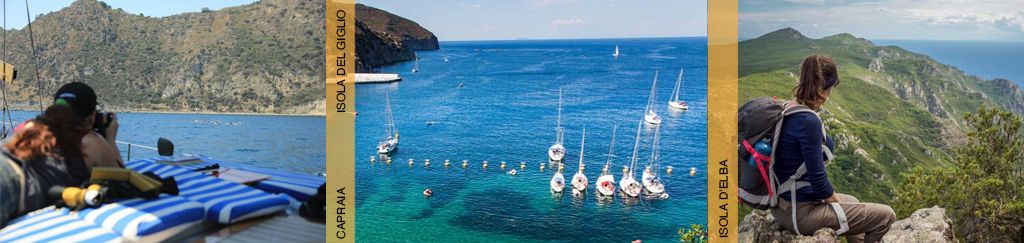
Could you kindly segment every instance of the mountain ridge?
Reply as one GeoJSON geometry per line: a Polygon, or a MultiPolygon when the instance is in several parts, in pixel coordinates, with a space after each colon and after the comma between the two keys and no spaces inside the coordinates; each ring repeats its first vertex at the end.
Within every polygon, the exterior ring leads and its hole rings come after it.
{"type": "Polygon", "coordinates": [[[822,108],[821,117],[837,145],[837,160],[827,167],[833,184],[838,191],[851,194],[873,202],[888,202],[893,196],[892,191],[899,174],[915,166],[943,166],[953,162],[951,148],[965,144],[965,127],[961,114],[977,111],[982,105],[1003,107],[1017,113],[1024,111],[1024,99],[1018,86],[1004,79],[987,80],[974,75],[968,75],[955,67],[940,63],[925,55],[911,52],[895,46],[876,46],[871,41],[845,33],[827,36],[819,39],[809,39],[793,28],[785,28],[739,43],[740,101],[766,96],[790,97],[791,88],[796,84],[802,59],[809,54],[825,54],[833,57],[839,67],[841,83],[822,108]]]}
{"type": "MultiPolygon", "coordinates": [[[[326,101],[324,95],[325,3],[296,0],[265,0],[215,11],[187,12],[159,18],[130,13],[97,0],[79,0],[57,11],[39,15],[31,24],[33,37],[26,28],[5,30],[7,51],[2,60],[18,68],[19,74],[5,96],[12,109],[35,110],[50,103],[51,94],[62,84],[76,81],[86,83],[95,88],[102,110],[144,112],[212,112],[302,114],[325,115],[326,101]],[[34,36],[35,57],[32,53],[31,40],[34,36]]],[[[372,7],[359,5],[356,15],[357,69],[413,59],[413,50],[436,48],[436,37],[426,29],[406,30],[401,28],[419,27],[415,22],[380,11],[377,16],[358,11],[373,11],[372,7]],[[361,24],[360,15],[382,19],[401,18],[379,27],[361,24]],[[404,36],[390,36],[384,29],[404,36]]]]}

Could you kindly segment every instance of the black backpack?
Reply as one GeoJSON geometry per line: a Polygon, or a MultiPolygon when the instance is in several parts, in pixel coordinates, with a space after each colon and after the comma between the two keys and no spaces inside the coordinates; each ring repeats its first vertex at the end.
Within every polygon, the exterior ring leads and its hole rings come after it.
{"type": "MultiPolygon", "coordinates": [[[[756,209],[765,210],[776,206],[778,202],[778,195],[789,191],[791,195],[793,222],[797,222],[795,192],[799,188],[810,186],[810,182],[797,180],[806,173],[806,165],[801,165],[793,176],[780,183],[774,172],[774,155],[784,118],[792,114],[808,112],[816,115],[814,111],[803,105],[796,105],[785,109],[785,103],[780,103],[773,97],[763,97],[748,101],[739,108],[737,116],[738,120],[738,150],[739,154],[738,165],[738,195],[740,202],[756,209]],[[770,152],[763,151],[759,152],[755,148],[760,141],[770,145],[770,152]],[[753,166],[748,162],[752,157],[755,162],[753,166]]],[[[841,227],[837,234],[849,230],[845,214],[839,204],[833,203],[832,207],[836,211],[841,227]]],[[[831,152],[824,144],[822,147],[827,161],[834,159],[831,152]]]]}

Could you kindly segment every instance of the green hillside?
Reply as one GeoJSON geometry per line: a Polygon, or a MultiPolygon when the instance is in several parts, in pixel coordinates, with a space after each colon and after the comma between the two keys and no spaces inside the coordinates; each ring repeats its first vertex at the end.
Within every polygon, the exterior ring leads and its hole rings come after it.
{"type": "Polygon", "coordinates": [[[925,55],[910,52],[895,46],[879,47],[867,40],[847,34],[841,34],[811,40],[790,27],[739,43],[740,103],[757,97],[774,96],[789,100],[790,92],[797,80],[802,59],[809,54],[825,54],[833,57],[840,69],[840,83],[820,112],[828,132],[836,141],[836,160],[827,166],[831,181],[838,192],[854,195],[866,201],[887,203],[893,198],[893,190],[901,172],[907,172],[914,166],[932,167],[948,165],[953,160],[951,148],[964,143],[962,114],[975,111],[983,105],[1004,107],[1015,112],[1021,112],[1023,101],[1018,86],[1005,80],[987,80],[964,73],[954,67],[939,63],[925,55]]]}
{"type": "MultiPolygon", "coordinates": [[[[11,87],[6,100],[15,109],[38,110],[40,99],[46,106],[55,90],[65,83],[77,81],[89,84],[97,91],[102,109],[120,111],[238,112],[255,113],[324,114],[326,103],[324,95],[325,2],[297,0],[263,0],[249,4],[212,11],[197,6],[195,11],[164,17],[150,17],[142,13],[129,13],[101,1],[91,0],[78,0],[58,11],[40,14],[31,24],[37,56],[33,58],[28,27],[6,30],[6,46],[8,51],[2,60],[19,68],[18,78],[11,87]],[[39,77],[35,74],[34,63],[38,63],[39,77]]],[[[357,29],[357,69],[413,59],[412,50],[437,49],[437,37],[414,22],[368,6],[357,5],[355,25],[357,29]],[[363,24],[362,17],[374,22],[363,24]]]]}

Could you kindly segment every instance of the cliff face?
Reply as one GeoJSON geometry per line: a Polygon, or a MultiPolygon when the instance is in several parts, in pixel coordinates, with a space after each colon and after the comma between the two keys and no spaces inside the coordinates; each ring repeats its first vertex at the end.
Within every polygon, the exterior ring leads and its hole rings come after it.
{"type": "Polygon", "coordinates": [[[415,58],[413,51],[426,50],[435,50],[439,49],[437,38],[434,34],[412,21],[382,10],[360,4],[356,4],[357,72],[369,72],[373,67],[411,60],[415,58]]]}

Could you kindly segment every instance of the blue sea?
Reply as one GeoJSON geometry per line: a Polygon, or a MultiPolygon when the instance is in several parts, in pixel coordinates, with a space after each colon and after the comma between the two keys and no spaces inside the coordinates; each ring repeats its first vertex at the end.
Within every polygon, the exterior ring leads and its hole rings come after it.
{"type": "MultiPolygon", "coordinates": [[[[679,242],[678,230],[693,224],[706,224],[707,53],[706,38],[671,38],[441,42],[440,50],[419,52],[419,73],[412,73],[413,61],[382,69],[395,70],[404,78],[400,83],[356,85],[356,190],[357,230],[359,242],[626,242],[638,239],[648,242],[679,242]],[[656,110],[664,119],[660,129],[660,169],[669,199],[624,200],[617,194],[612,201],[598,201],[594,184],[607,158],[613,125],[619,125],[611,171],[619,181],[623,166],[628,164],[656,70],[660,71],[656,92],[656,110]],[[590,186],[583,198],[550,193],[549,182],[557,165],[547,163],[547,150],[555,141],[559,88],[563,91],[562,123],[565,128],[565,175],[568,180],[578,169],[582,131],[586,128],[584,160],[590,186]],[[395,123],[400,135],[400,145],[390,164],[369,159],[377,156],[376,145],[385,135],[385,96],[390,97],[395,123]],[[682,99],[690,103],[689,111],[677,111],[666,106],[680,70],[685,70],[682,99]],[[519,168],[521,162],[527,166],[516,175],[506,175],[506,171],[519,168]],[[421,193],[426,188],[433,188],[434,195],[426,199],[421,193]],[[675,167],[673,174],[665,174],[665,165],[675,167]],[[611,56],[617,44],[622,56],[611,56]],[[688,174],[691,167],[697,168],[696,176],[688,174]],[[509,166],[504,171],[500,168],[502,160],[509,166]],[[483,168],[482,162],[489,161],[489,168],[483,168]]],[[[654,127],[645,124],[639,131],[640,136],[637,179],[650,158],[654,127]]]]}
{"type": "MultiPolygon", "coordinates": [[[[174,143],[175,154],[203,155],[218,159],[266,168],[303,173],[323,175],[326,167],[326,156],[325,117],[319,116],[241,115],[219,114],[174,114],[152,113],[118,113],[119,131],[116,140],[133,144],[130,149],[128,145],[119,143],[118,147],[123,158],[128,161],[160,156],[155,150],[144,147],[156,147],[157,140],[161,137],[168,139],[174,143]]],[[[12,122],[22,122],[38,115],[39,111],[11,111],[12,122]]]]}
{"type": "Polygon", "coordinates": [[[977,75],[985,79],[1004,78],[1024,87],[1024,72],[1021,68],[1024,64],[1024,42],[994,41],[954,41],[932,40],[870,40],[877,45],[882,46],[894,45],[913,52],[927,55],[942,63],[954,66],[970,75],[977,75]]]}

